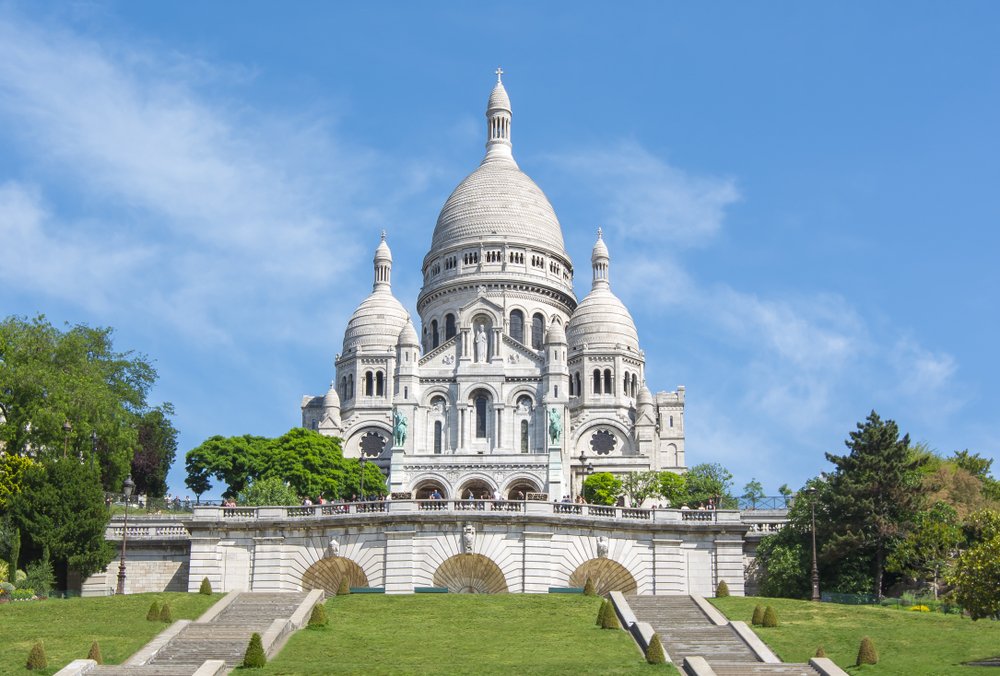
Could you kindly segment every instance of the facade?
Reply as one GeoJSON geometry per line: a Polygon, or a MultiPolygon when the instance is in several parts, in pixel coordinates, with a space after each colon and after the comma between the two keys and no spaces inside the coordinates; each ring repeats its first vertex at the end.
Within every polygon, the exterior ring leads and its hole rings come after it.
{"type": "Polygon", "coordinates": [[[416,302],[420,330],[391,290],[392,255],[384,234],[375,252],[373,292],[360,303],[346,327],[342,351],[335,359],[336,374],[326,395],[302,398],[302,425],[343,439],[344,456],[372,460],[386,473],[391,492],[425,499],[436,490],[445,498],[488,497],[512,499],[539,492],[554,500],[580,493],[583,475],[591,471],[685,470],[684,388],[652,395],[644,379],[645,361],[632,315],[610,289],[611,256],[599,230],[591,258],[592,288],[579,303],[574,292],[574,266],[564,246],[562,228],[545,194],[518,166],[512,154],[510,101],[499,75],[488,101],[486,154],[479,166],[456,187],[440,212],[423,265],[423,285],[416,302]]]}

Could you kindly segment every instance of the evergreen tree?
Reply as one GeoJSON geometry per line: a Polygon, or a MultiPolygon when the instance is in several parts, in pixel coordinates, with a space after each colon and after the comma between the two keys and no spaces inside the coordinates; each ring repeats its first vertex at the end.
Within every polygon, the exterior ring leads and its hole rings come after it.
{"type": "Polygon", "coordinates": [[[248,644],[242,664],[242,668],[263,668],[266,664],[266,655],[263,649],[261,634],[254,632],[248,644]]]}
{"type": "Polygon", "coordinates": [[[87,659],[93,660],[99,665],[103,665],[103,660],[98,642],[96,641],[97,640],[93,641],[89,651],[87,659]]]}
{"type": "Polygon", "coordinates": [[[647,648],[645,655],[647,663],[652,664],[661,664],[665,662],[664,652],[658,634],[654,634],[647,648]]]}

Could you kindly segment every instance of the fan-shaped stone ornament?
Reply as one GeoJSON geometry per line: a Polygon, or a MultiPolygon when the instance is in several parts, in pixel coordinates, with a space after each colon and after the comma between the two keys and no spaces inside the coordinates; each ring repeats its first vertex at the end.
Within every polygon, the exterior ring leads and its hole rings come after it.
{"type": "Polygon", "coordinates": [[[505,577],[497,564],[487,557],[480,554],[459,554],[449,558],[440,565],[434,575],[433,582],[436,587],[447,587],[450,593],[476,593],[485,594],[504,593],[509,592],[505,577]]]}
{"type": "Polygon", "coordinates": [[[325,591],[327,595],[335,595],[340,586],[342,579],[347,577],[349,587],[369,587],[368,579],[362,568],[352,560],[340,557],[332,557],[319,560],[307,569],[303,575],[302,586],[303,591],[321,589],[325,591]]]}
{"type": "Polygon", "coordinates": [[[588,578],[593,582],[597,595],[603,595],[613,591],[618,591],[624,594],[636,594],[637,586],[634,577],[624,566],[617,562],[606,558],[595,558],[582,563],[571,575],[568,584],[572,587],[584,587],[588,578]]]}

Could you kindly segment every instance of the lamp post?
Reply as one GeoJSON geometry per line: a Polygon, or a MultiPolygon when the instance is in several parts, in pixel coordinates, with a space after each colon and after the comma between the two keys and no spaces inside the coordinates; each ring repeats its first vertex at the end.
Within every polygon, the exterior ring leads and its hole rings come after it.
{"type": "Polygon", "coordinates": [[[63,423],[62,428],[64,432],[64,458],[68,457],[67,456],[69,439],[70,434],[72,430],[72,426],[68,419],[63,423]]]}
{"type": "Polygon", "coordinates": [[[362,502],[365,500],[364,493],[364,477],[365,465],[367,461],[365,457],[362,452],[362,454],[359,460],[361,476],[360,477],[360,499],[362,502]]]}
{"type": "Polygon", "coordinates": [[[94,469],[95,457],[97,453],[97,445],[98,437],[96,431],[92,431],[91,434],[92,449],[92,453],[90,459],[91,472],[94,469]]]}
{"type": "Polygon", "coordinates": [[[127,525],[127,520],[129,500],[135,485],[131,478],[130,473],[123,484],[123,491],[125,498],[125,512],[121,552],[119,569],[117,579],[117,584],[116,595],[125,595],[126,565],[127,525]]]}
{"type": "Polygon", "coordinates": [[[816,529],[815,514],[815,498],[818,492],[816,488],[810,487],[805,491],[810,497],[811,519],[812,559],[812,568],[811,575],[812,593],[811,600],[815,602],[820,602],[819,575],[817,561],[816,529]]]}
{"type": "Polygon", "coordinates": [[[582,451],[578,459],[580,464],[580,471],[581,477],[579,495],[582,495],[584,491],[584,485],[585,477],[593,473],[593,465],[587,461],[587,458],[584,451],[582,451]]]}

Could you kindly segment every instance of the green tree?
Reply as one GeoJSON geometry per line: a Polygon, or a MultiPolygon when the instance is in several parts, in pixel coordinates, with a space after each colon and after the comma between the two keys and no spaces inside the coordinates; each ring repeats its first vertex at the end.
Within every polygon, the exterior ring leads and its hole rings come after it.
{"type": "Polygon", "coordinates": [[[685,475],[669,471],[661,471],[659,474],[659,485],[656,493],[668,501],[670,507],[676,508],[680,507],[688,502],[688,496],[687,483],[685,475]]]}
{"type": "Polygon", "coordinates": [[[756,508],[758,502],[765,496],[763,486],[760,481],[753,478],[744,487],[744,493],[740,496],[746,503],[750,504],[752,508],[756,508]]]}
{"type": "Polygon", "coordinates": [[[952,573],[948,578],[948,582],[955,586],[955,597],[959,604],[975,619],[991,617],[1000,620],[1000,512],[989,510],[983,510],[970,516],[965,525],[966,534],[970,543],[969,548],[959,556],[952,573]]]}
{"type": "Polygon", "coordinates": [[[259,477],[261,463],[258,457],[266,451],[269,440],[263,437],[248,435],[233,437],[225,437],[217,435],[211,437],[186,454],[185,465],[188,475],[185,483],[199,496],[212,487],[211,478],[224,482],[227,486],[226,494],[234,497],[245,488],[247,483],[259,477]]]}
{"type": "Polygon", "coordinates": [[[588,503],[600,505],[614,505],[622,491],[622,481],[609,472],[599,472],[586,477],[583,483],[584,489],[584,498],[588,503]]]}
{"type": "Polygon", "coordinates": [[[24,474],[35,462],[29,458],[12,454],[0,454],[0,513],[4,510],[7,504],[13,496],[20,492],[24,474]]]}
{"type": "Polygon", "coordinates": [[[719,463],[703,463],[690,468],[686,475],[686,480],[690,504],[705,504],[711,499],[717,507],[734,508],[736,500],[731,494],[732,482],[732,474],[719,463]]]}
{"type": "Polygon", "coordinates": [[[845,556],[858,553],[871,562],[873,594],[880,599],[882,595],[886,559],[893,547],[906,533],[921,505],[921,469],[925,459],[911,455],[908,434],[900,437],[898,426],[891,420],[884,421],[873,410],[863,423],[859,423],[845,443],[850,452],[842,457],[827,453],[827,458],[836,468],[829,478],[830,490],[826,493],[831,524],[836,524],[823,549],[834,556],[845,556]]]}
{"type": "Polygon", "coordinates": [[[289,506],[298,504],[299,499],[295,492],[280,479],[273,476],[252,481],[239,495],[237,499],[238,504],[248,506],[289,506]]]}
{"type": "Polygon", "coordinates": [[[928,510],[918,513],[913,527],[887,557],[886,571],[899,573],[915,579],[928,580],[931,584],[936,599],[938,594],[938,582],[942,577],[946,567],[956,554],[963,538],[963,534],[956,510],[945,502],[937,502],[928,510]]]}
{"type": "Polygon", "coordinates": [[[988,458],[984,458],[977,453],[971,453],[967,449],[960,451],[955,451],[950,459],[956,464],[963,469],[982,480],[989,478],[993,460],[988,458]]]}
{"type": "Polygon", "coordinates": [[[135,490],[137,494],[144,494],[150,497],[162,498],[167,492],[167,474],[176,457],[177,445],[177,431],[169,418],[175,414],[173,408],[169,403],[149,410],[140,417],[138,429],[138,446],[131,464],[131,474],[136,485],[135,490]]]}
{"type": "Polygon", "coordinates": [[[146,357],[132,352],[119,352],[114,349],[112,329],[78,325],[62,331],[53,326],[41,315],[31,320],[13,315],[0,322],[0,413],[5,422],[0,427],[0,442],[8,454],[31,455],[47,461],[65,455],[88,460],[95,453],[90,434],[96,432],[98,440],[94,464],[101,468],[101,481],[107,490],[118,490],[128,471],[137,439],[137,421],[148,410],[147,397],[157,374],[146,357]]]}
{"type": "Polygon", "coordinates": [[[659,472],[655,471],[644,471],[640,472],[630,472],[626,474],[622,480],[622,490],[624,494],[628,499],[631,506],[638,507],[648,498],[659,494],[660,482],[659,472]]]}
{"type": "Polygon", "coordinates": [[[327,497],[344,497],[346,482],[346,466],[338,439],[322,435],[315,431],[298,427],[265,445],[257,456],[261,478],[276,477],[289,484],[298,495],[316,497],[321,494],[327,497]]]}

